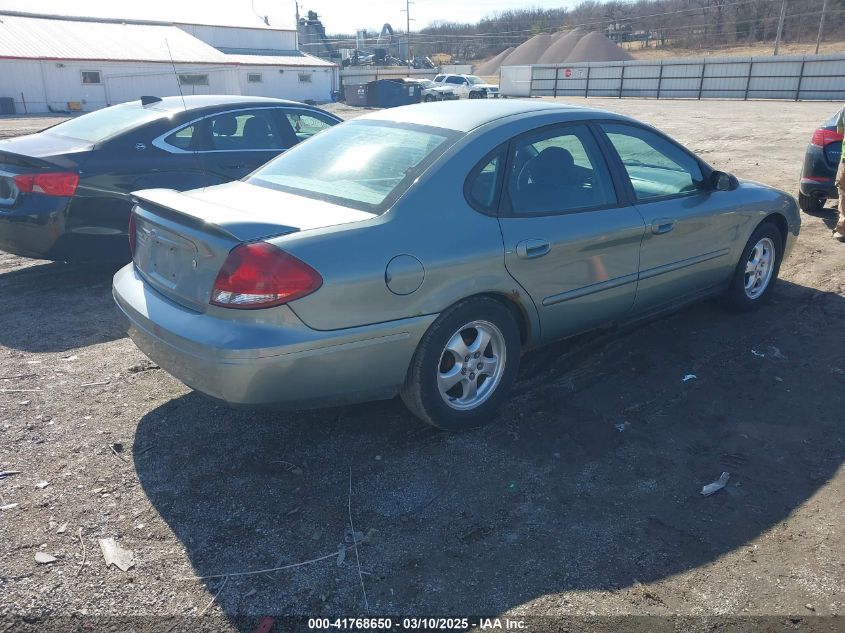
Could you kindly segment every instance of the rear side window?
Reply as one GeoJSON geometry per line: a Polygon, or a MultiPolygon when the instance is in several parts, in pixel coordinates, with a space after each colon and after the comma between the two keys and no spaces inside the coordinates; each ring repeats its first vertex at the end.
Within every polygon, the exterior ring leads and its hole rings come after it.
{"type": "Polygon", "coordinates": [[[646,200],[692,193],[705,189],[704,179],[699,163],[695,158],[661,136],[643,128],[621,124],[602,124],[602,128],[617,152],[624,165],[638,200],[646,200]]]}
{"type": "Polygon", "coordinates": [[[193,143],[194,143],[196,129],[194,125],[190,125],[178,130],[172,134],[165,138],[165,142],[170,145],[185,151],[190,151],[194,149],[193,143]]]}
{"type": "Polygon", "coordinates": [[[446,83],[458,85],[465,83],[465,80],[462,78],[452,76],[454,77],[448,77],[445,82],[446,83]]]}
{"type": "Polygon", "coordinates": [[[218,151],[239,151],[285,149],[273,119],[272,111],[268,109],[249,111],[227,112],[207,118],[210,136],[210,149],[218,151]]]}
{"type": "Polygon", "coordinates": [[[476,167],[470,175],[466,189],[467,198],[473,207],[486,213],[495,214],[498,204],[498,192],[506,153],[502,151],[490,159],[476,167]]]}
{"type": "Polygon", "coordinates": [[[550,215],[611,206],[617,201],[609,171],[596,142],[589,130],[583,124],[549,129],[517,139],[514,145],[512,164],[507,180],[512,215],[550,215]]]}

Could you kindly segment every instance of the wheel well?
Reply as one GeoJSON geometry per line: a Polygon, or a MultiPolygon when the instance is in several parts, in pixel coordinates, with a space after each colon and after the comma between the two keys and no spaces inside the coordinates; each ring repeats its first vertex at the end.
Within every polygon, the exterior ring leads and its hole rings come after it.
{"type": "Polygon", "coordinates": [[[762,222],[769,222],[775,225],[778,229],[782,239],[781,249],[785,246],[788,232],[789,230],[788,224],[785,217],[778,213],[773,213],[766,217],[762,222]]]}
{"type": "Polygon", "coordinates": [[[479,296],[486,296],[499,302],[510,310],[517,322],[519,328],[521,345],[525,346],[528,343],[530,330],[529,319],[522,306],[512,298],[506,295],[497,293],[487,293],[479,296]]]}

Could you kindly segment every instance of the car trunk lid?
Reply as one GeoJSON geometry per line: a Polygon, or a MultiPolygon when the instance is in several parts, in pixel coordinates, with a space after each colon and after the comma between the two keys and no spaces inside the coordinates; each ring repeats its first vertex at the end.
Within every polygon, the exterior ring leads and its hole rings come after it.
{"type": "Polygon", "coordinates": [[[240,243],[269,239],[297,232],[369,219],[372,214],[241,182],[235,182],[183,193],[161,189],[136,192],[134,265],[148,283],[170,299],[188,308],[202,312],[208,307],[214,282],[230,251],[240,243]]]}
{"type": "Polygon", "coordinates": [[[93,146],[77,140],[39,134],[34,134],[15,138],[0,140],[0,208],[14,206],[18,199],[20,192],[14,180],[15,175],[59,170],[64,171],[79,171],[80,162],[74,159],[73,154],[89,151],[93,146]]]}

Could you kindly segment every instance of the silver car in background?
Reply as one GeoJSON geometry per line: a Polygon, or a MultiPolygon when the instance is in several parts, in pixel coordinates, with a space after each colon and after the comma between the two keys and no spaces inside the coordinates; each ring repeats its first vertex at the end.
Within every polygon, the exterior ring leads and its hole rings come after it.
{"type": "Polygon", "coordinates": [[[641,318],[716,294],[741,311],[757,307],[768,298],[782,259],[800,230],[797,204],[788,194],[717,171],[660,132],[634,120],[606,112],[524,99],[421,104],[374,112],[325,131],[237,182],[184,193],[167,190],[139,191],[132,221],[134,260],[114,276],[114,298],[131,323],[130,336],[148,356],[187,385],[231,404],[317,406],[400,396],[414,414],[437,427],[461,431],[490,421],[505,401],[524,350],[614,322],[641,318]]]}
{"type": "Polygon", "coordinates": [[[403,78],[402,81],[409,84],[418,84],[421,88],[421,101],[426,102],[449,100],[454,100],[459,98],[458,94],[451,88],[440,84],[435,84],[432,80],[423,78],[403,78]]]}

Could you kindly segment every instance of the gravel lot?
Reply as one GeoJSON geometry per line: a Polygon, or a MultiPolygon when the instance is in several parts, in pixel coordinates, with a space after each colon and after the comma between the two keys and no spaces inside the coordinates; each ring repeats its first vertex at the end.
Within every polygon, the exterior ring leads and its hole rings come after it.
{"type": "MultiPolygon", "coordinates": [[[[191,391],[149,362],[127,338],[110,293],[111,272],[29,260],[0,253],[0,470],[22,471],[0,482],[0,516],[0,615],[73,616],[77,626],[105,615],[144,616],[162,632],[204,612],[220,630],[253,631],[263,616],[288,614],[361,615],[366,612],[362,581],[371,614],[768,615],[777,631],[825,622],[823,630],[842,630],[841,619],[814,621],[816,615],[842,615],[845,589],[845,426],[845,362],[840,345],[845,339],[845,246],[829,238],[834,216],[804,217],[802,233],[770,306],[752,315],[732,315],[710,301],[632,330],[585,336],[528,355],[511,402],[489,428],[457,436],[435,431],[408,415],[398,401],[288,414],[229,410],[191,391]],[[104,564],[99,538],[112,538],[133,552],[136,563],[127,573],[104,564]],[[370,536],[359,549],[361,577],[353,550],[341,561],[336,557],[351,511],[355,529],[370,536]],[[706,499],[698,491],[725,471],[732,473],[726,489],[706,499]],[[292,569],[236,575],[326,557],[292,569]],[[57,558],[51,564],[36,564],[39,551],[57,558]]],[[[586,104],[634,115],[663,129],[721,169],[795,193],[803,152],[814,127],[838,106],[831,103],[590,100],[586,104]]],[[[44,127],[56,118],[1,119],[0,137],[44,127]]],[[[359,111],[335,106],[346,117],[359,111]]]]}

